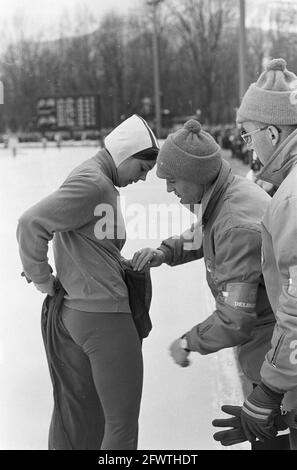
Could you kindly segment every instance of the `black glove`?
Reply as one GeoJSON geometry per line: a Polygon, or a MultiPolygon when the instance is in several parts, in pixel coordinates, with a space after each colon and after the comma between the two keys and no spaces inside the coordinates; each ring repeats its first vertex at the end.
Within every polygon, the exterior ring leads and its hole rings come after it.
{"type": "Polygon", "coordinates": [[[241,411],[242,407],[240,406],[225,405],[221,407],[222,411],[232,416],[232,418],[222,419],[216,419],[212,421],[213,426],[218,427],[229,427],[233,429],[227,429],[223,431],[216,432],[213,436],[216,441],[220,441],[221,445],[225,446],[229,446],[241,443],[247,440],[241,425],[241,411]]]}
{"type": "Polygon", "coordinates": [[[262,383],[260,383],[253,391],[244,402],[241,413],[241,421],[243,430],[248,440],[251,442],[257,438],[261,441],[273,438],[277,435],[276,417],[280,414],[280,407],[284,394],[275,392],[262,383]]]}
{"type": "MultiPolygon", "coordinates": [[[[248,440],[243,430],[241,420],[241,412],[242,408],[241,406],[223,405],[221,408],[222,411],[232,416],[232,418],[222,419],[216,419],[212,421],[213,426],[217,427],[228,428],[232,428],[217,432],[213,436],[215,440],[220,442],[224,446],[228,446],[238,444],[248,440]]],[[[287,429],[288,425],[285,421],[285,417],[279,414],[275,419],[275,423],[277,430],[283,430],[287,429]]]]}

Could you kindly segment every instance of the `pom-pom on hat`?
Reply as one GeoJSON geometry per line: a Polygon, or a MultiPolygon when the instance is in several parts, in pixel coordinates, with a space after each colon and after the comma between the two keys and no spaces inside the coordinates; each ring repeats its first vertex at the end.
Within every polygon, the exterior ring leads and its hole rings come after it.
{"type": "Polygon", "coordinates": [[[284,58],[278,58],[276,59],[272,59],[266,66],[266,71],[275,70],[279,70],[284,72],[286,69],[287,64],[284,58]]]}
{"type": "Polygon", "coordinates": [[[297,124],[297,107],[296,103],[297,87],[297,76],[292,72],[288,71],[286,61],[281,58],[270,60],[266,66],[264,71],[256,82],[250,85],[242,100],[242,102],[237,112],[237,122],[242,123],[246,121],[254,121],[278,125],[292,125],[297,124]]]}
{"type": "Polygon", "coordinates": [[[198,121],[191,119],[185,123],[183,127],[174,133],[169,135],[162,146],[157,159],[157,176],[161,178],[172,179],[181,179],[199,184],[207,184],[213,181],[219,173],[222,163],[221,154],[221,150],[219,146],[210,134],[202,130],[201,125],[198,121]]]}

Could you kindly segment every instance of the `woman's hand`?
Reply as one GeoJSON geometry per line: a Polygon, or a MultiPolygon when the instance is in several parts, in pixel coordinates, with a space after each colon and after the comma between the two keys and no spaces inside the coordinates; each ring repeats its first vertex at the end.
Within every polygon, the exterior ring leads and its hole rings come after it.
{"type": "Polygon", "coordinates": [[[49,294],[47,295],[53,296],[55,292],[54,286],[55,280],[55,278],[51,273],[50,276],[47,282],[39,284],[35,283],[34,284],[37,290],[44,294],[49,294]]]}
{"type": "Polygon", "coordinates": [[[165,255],[162,251],[158,249],[145,248],[136,252],[133,257],[131,263],[134,271],[140,271],[146,267],[157,267],[161,265],[165,260],[165,255]]]}

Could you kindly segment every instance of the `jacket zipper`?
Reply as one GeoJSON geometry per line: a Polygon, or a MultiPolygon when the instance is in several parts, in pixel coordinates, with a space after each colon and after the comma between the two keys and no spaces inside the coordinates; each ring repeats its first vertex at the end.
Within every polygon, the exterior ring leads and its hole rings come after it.
{"type": "Polygon", "coordinates": [[[275,350],[272,357],[271,361],[271,365],[274,367],[276,367],[276,359],[280,348],[284,339],[285,335],[285,333],[283,333],[280,337],[275,348],[275,350]]]}

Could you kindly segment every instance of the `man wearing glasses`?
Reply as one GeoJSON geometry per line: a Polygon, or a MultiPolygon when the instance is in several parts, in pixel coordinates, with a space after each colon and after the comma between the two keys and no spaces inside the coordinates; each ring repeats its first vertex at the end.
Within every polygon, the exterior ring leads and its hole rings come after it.
{"type": "Polygon", "coordinates": [[[241,427],[246,438],[251,441],[273,438],[277,433],[276,421],[281,413],[287,412],[286,420],[289,424],[291,449],[297,449],[297,164],[297,76],[286,69],[286,62],[282,59],[275,59],[268,64],[256,83],[251,84],[243,99],[237,115],[237,121],[243,128],[242,136],[248,147],[256,153],[263,167],[258,177],[279,187],[274,195],[262,221],[262,269],[269,299],[277,320],[272,339],[272,346],[266,356],[261,369],[261,382],[246,399],[241,410],[241,427]]]}
{"type": "MultiPolygon", "coordinates": [[[[277,189],[277,186],[271,183],[259,179],[258,175],[263,165],[254,151],[250,160],[250,171],[247,173],[246,178],[254,182],[268,193],[272,197],[275,193],[277,189]]],[[[251,150],[248,145],[251,141],[251,137],[250,133],[246,133],[244,129],[241,129],[240,135],[244,142],[245,142],[248,154],[250,155],[251,150]]],[[[257,132],[265,129],[262,128],[256,129],[256,133],[257,132]]],[[[278,128],[279,132],[282,130],[278,128]]]]}
{"type": "MultiPolygon", "coordinates": [[[[245,143],[249,146],[252,144],[253,140],[252,136],[257,133],[261,131],[265,130],[269,127],[266,125],[264,126],[249,132],[247,132],[243,129],[242,128],[241,135],[241,136],[245,143]]],[[[280,133],[281,133],[281,129],[279,127],[275,126],[274,126],[276,130],[280,133]]]]}

